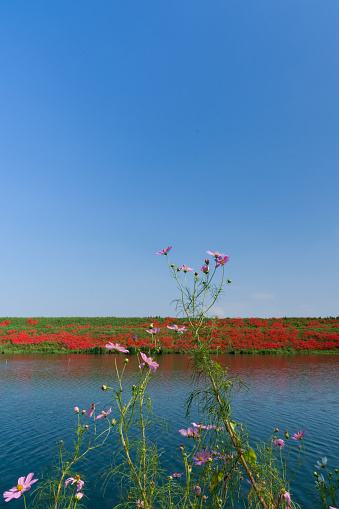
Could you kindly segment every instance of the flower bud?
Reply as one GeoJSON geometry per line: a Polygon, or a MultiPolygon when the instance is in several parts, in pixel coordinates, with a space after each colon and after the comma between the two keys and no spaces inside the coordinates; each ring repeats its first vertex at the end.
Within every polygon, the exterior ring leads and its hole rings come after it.
{"type": "Polygon", "coordinates": [[[287,430],[285,432],[285,438],[288,439],[289,439],[289,434],[287,430]]]}
{"type": "Polygon", "coordinates": [[[82,415],[86,414],[86,410],[82,410],[81,414],[82,412],[82,415]]]}
{"type": "Polygon", "coordinates": [[[210,262],[209,259],[205,259],[205,263],[207,266],[210,262]]]}
{"type": "Polygon", "coordinates": [[[196,276],[200,275],[199,274],[199,273],[195,271],[194,274],[196,276]]]}
{"type": "Polygon", "coordinates": [[[192,470],[192,466],[190,465],[188,465],[188,471],[190,474],[192,470]]]}
{"type": "Polygon", "coordinates": [[[227,283],[231,284],[229,283],[233,282],[229,279],[227,281],[227,283]]]}
{"type": "Polygon", "coordinates": [[[114,419],[113,418],[111,422],[112,426],[115,426],[116,424],[116,420],[114,419]]]}
{"type": "Polygon", "coordinates": [[[313,475],[316,477],[317,477],[320,475],[316,472],[315,471],[313,475]]]}
{"type": "Polygon", "coordinates": [[[137,388],[136,385],[132,385],[132,390],[133,392],[136,391],[137,388]]]}
{"type": "Polygon", "coordinates": [[[301,446],[298,446],[298,449],[301,450],[301,446]]]}
{"type": "Polygon", "coordinates": [[[182,451],[183,451],[184,448],[183,447],[179,447],[179,450],[182,451]]]}
{"type": "Polygon", "coordinates": [[[102,385],[101,389],[104,391],[108,390],[107,389],[107,386],[106,385],[102,385]]]}
{"type": "Polygon", "coordinates": [[[210,458],[208,458],[208,462],[211,462],[209,463],[213,462],[213,460],[210,456],[210,458]]]}
{"type": "Polygon", "coordinates": [[[175,268],[175,264],[172,263],[171,266],[173,268],[175,268]]]}
{"type": "Polygon", "coordinates": [[[279,432],[279,429],[277,428],[275,428],[274,432],[277,433],[279,432]]]}
{"type": "Polygon", "coordinates": [[[58,443],[63,444],[63,440],[59,440],[61,441],[58,443]]]}
{"type": "Polygon", "coordinates": [[[338,469],[336,469],[334,470],[337,475],[338,473],[338,469]]]}
{"type": "Polygon", "coordinates": [[[79,411],[79,408],[78,407],[74,407],[75,414],[76,412],[78,415],[79,411]]]}
{"type": "Polygon", "coordinates": [[[125,360],[124,358],[124,362],[126,365],[129,361],[129,360],[127,357],[125,360]]]}
{"type": "Polygon", "coordinates": [[[85,425],[84,428],[87,429],[88,429],[88,425],[85,425]]]}

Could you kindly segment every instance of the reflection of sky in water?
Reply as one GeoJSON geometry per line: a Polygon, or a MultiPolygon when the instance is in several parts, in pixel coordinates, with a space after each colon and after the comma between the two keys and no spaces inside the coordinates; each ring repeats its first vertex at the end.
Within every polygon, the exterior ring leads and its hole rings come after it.
{"type": "MultiPolygon", "coordinates": [[[[77,355],[55,356],[18,356],[1,356],[0,365],[1,398],[0,415],[1,434],[0,455],[2,475],[0,479],[0,491],[11,488],[19,477],[32,471],[36,474],[56,453],[56,443],[61,439],[68,441],[75,422],[73,407],[87,408],[94,402],[108,403],[113,400],[108,393],[102,393],[101,384],[113,385],[115,378],[114,355],[96,356],[77,355]]],[[[339,356],[327,355],[275,356],[257,355],[219,356],[219,363],[228,367],[230,376],[238,376],[248,385],[249,390],[235,391],[233,401],[234,419],[247,425],[253,439],[268,439],[273,428],[278,427],[282,434],[287,428],[291,436],[301,429],[306,429],[305,441],[307,446],[305,460],[294,487],[294,492],[303,507],[308,507],[307,493],[314,483],[313,475],[315,462],[326,454],[331,469],[338,467],[339,448],[337,437],[339,417],[339,405],[337,396],[339,356]]],[[[157,415],[167,417],[171,430],[170,437],[163,433],[155,438],[159,446],[175,453],[182,439],[177,430],[190,424],[185,418],[185,400],[193,387],[188,357],[175,354],[157,358],[160,366],[148,392],[154,403],[154,410],[157,415]]],[[[132,356],[126,370],[126,390],[134,382],[138,372],[138,363],[136,357],[132,356]]],[[[297,442],[291,441],[291,467],[296,460],[297,442]]],[[[199,420],[199,415],[193,408],[191,421],[199,420]]],[[[181,471],[179,462],[173,461],[173,471],[181,471]]],[[[100,506],[104,509],[113,505],[100,502],[100,506]]],[[[101,450],[99,456],[109,456],[109,452],[101,450]]],[[[122,364],[124,356],[118,356],[118,365],[122,364]]],[[[90,468],[92,480],[96,477],[90,468]]],[[[99,492],[95,491],[94,496],[99,498],[99,492]]],[[[104,499],[112,502],[111,496],[104,499]]]]}

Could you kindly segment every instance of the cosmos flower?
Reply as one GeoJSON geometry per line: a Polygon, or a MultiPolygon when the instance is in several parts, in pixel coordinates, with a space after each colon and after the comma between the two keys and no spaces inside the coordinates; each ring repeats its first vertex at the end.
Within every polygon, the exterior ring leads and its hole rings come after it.
{"type": "Polygon", "coordinates": [[[317,468],[325,468],[327,463],[327,457],[323,457],[321,462],[319,461],[316,462],[318,463],[314,466],[317,468]]]}
{"type": "Polygon", "coordinates": [[[163,249],[163,250],[156,253],[157,254],[163,254],[167,256],[168,252],[172,249],[172,246],[170,246],[166,249],[163,249]]]}
{"type": "Polygon", "coordinates": [[[289,492],[288,492],[283,488],[281,491],[281,498],[284,498],[289,506],[290,502],[291,504],[291,498],[289,492]]]}
{"type": "Polygon", "coordinates": [[[199,437],[198,431],[200,430],[196,427],[194,429],[190,427],[187,430],[183,429],[179,430],[179,433],[183,435],[183,436],[187,436],[189,438],[195,438],[199,437]]]}
{"type": "Polygon", "coordinates": [[[154,374],[159,366],[159,364],[154,361],[152,361],[152,358],[148,358],[144,353],[142,353],[140,354],[144,362],[139,365],[139,368],[143,367],[146,363],[150,369],[154,374]]]}
{"type": "Polygon", "coordinates": [[[175,473],[173,474],[169,477],[175,478],[179,478],[184,474],[182,473],[175,473]]]}
{"type": "Polygon", "coordinates": [[[279,447],[280,450],[284,449],[285,444],[283,439],[276,439],[275,441],[274,439],[273,446],[275,447],[279,447]]]}
{"type": "Polygon", "coordinates": [[[219,256],[216,260],[216,268],[218,268],[218,267],[223,265],[229,261],[229,256],[225,255],[223,256],[219,256]]]}
{"type": "Polygon", "coordinates": [[[202,464],[207,462],[211,457],[211,453],[205,450],[201,450],[195,455],[197,456],[192,458],[196,461],[195,465],[202,465],[202,464]]]}
{"type": "Polygon", "coordinates": [[[75,477],[71,477],[66,480],[65,483],[65,489],[70,482],[71,482],[72,485],[75,484],[77,485],[77,491],[80,492],[84,484],[84,481],[81,480],[79,475],[75,475],[75,477]]]}
{"type": "Polygon", "coordinates": [[[147,330],[145,331],[152,335],[158,333],[160,330],[160,328],[155,328],[157,327],[153,328],[147,330]]]}
{"type": "Polygon", "coordinates": [[[187,267],[184,263],[182,267],[179,267],[179,269],[184,271],[185,273],[189,272],[193,272],[194,270],[194,269],[187,267]]]}
{"type": "Polygon", "coordinates": [[[168,329],[173,330],[177,333],[179,334],[183,334],[183,333],[186,329],[186,327],[184,326],[180,326],[180,327],[176,324],[172,326],[167,326],[168,329]]]}
{"type": "Polygon", "coordinates": [[[107,412],[103,411],[102,412],[101,414],[96,417],[96,420],[99,420],[105,417],[111,413],[112,411],[112,410],[110,407],[109,410],[107,412]]]}
{"type": "Polygon", "coordinates": [[[216,252],[206,251],[208,255],[209,253],[210,255],[215,257],[216,259],[225,255],[221,253],[220,254],[217,250],[216,252]]]}
{"type": "Polygon", "coordinates": [[[5,502],[8,502],[13,499],[17,499],[26,491],[30,489],[32,484],[38,481],[38,479],[32,479],[34,474],[30,473],[26,478],[21,476],[18,480],[18,484],[14,487],[10,489],[11,490],[3,492],[3,497],[5,498],[5,502]]]}
{"type": "Polygon", "coordinates": [[[302,440],[306,432],[306,430],[302,431],[300,431],[292,437],[292,439],[297,440],[302,440]]]}
{"type": "Polygon", "coordinates": [[[101,402],[99,402],[95,404],[93,403],[89,409],[88,408],[87,413],[88,417],[92,417],[93,413],[95,409],[96,405],[97,405],[101,402]]]}
{"type": "Polygon", "coordinates": [[[191,423],[195,428],[199,428],[199,430],[204,429],[206,429],[206,426],[203,426],[202,423],[197,424],[193,422],[191,423]]]}
{"type": "Polygon", "coordinates": [[[128,351],[125,347],[120,346],[120,344],[114,344],[110,342],[108,343],[110,344],[106,344],[105,347],[110,350],[114,350],[118,351],[122,353],[129,353],[129,349],[128,351]]]}

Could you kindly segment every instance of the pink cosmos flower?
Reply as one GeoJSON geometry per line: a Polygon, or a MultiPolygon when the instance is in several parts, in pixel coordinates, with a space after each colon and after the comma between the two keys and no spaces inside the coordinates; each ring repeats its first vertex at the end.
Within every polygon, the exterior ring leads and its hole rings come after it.
{"type": "Polygon", "coordinates": [[[285,444],[283,439],[276,439],[275,441],[274,439],[273,446],[275,447],[279,447],[280,450],[284,449],[285,444]]]}
{"type": "Polygon", "coordinates": [[[291,498],[289,492],[288,492],[283,488],[281,491],[281,499],[283,498],[285,499],[287,504],[289,505],[291,502],[291,498]]]}
{"type": "Polygon", "coordinates": [[[292,439],[297,440],[302,440],[302,439],[304,436],[306,432],[306,430],[302,431],[300,431],[292,437],[292,439]]]}
{"type": "Polygon", "coordinates": [[[157,327],[153,328],[147,330],[145,331],[152,335],[158,333],[160,330],[160,328],[155,328],[157,327]]]}
{"type": "Polygon", "coordinates": [[[175,478],[179,478],[184,474],[182,473],[175,473],[170,476],[168,477],[175,478]]]}
{"type": "Polygon", "coordinates": [[[197,495],[200,496],[201,494],[201,487],[197,485],[196,484],[193,488],[193,492],[197,495]]]}
{"type": "Polygon", "coordinates": [[[210,255],[215,257],[216,259],[223,256],[225,255],[221,253],[220,254],[217,250],[216,252],[207,251],[207,254],[211,254],[210,255]]]}
{"type": "Polygon", "coordinates": [[[179,269],[184,271],[184,273],[191,272],[195,271],[194,270],[194,269],[188,267],[184,264],[181,268],[180,266],[179,269]]]}
{"type": "Polygon", "coordinates": [[[209,267],[208,265],[204,265],[201,269],[202,272],[206,274],[210,273],[209,272],[209,267]]]}
{"type": "Polygon", "coordinates": [[[150,370],[154,373],[156,372],[156,370],[159,366],[159,364],[154,361],[152,361],[152,358],[148,358],[144,353],[140,353],[141,356],[144,361],[144,362],[139,365],[139,368],[143,367],[146,363],[147,364],[150,370]]]}
{"type": "Polygon", "coordinates": [[[140,508],[144,508],[144,501],[140,501],[140,499],[138,499],[137,502],[137,507],[140,508]]]}
{"type": "Polygon", "coordinates": [[[167,255],[168,253],[172,248],[172,246],[170,246],[166,249],[163,249],[163,250],[156,253],[157,254],[162,254],[167,255]]]}
{"type": "Polygon", "coordinates": [[[92,417],[93,413],[95,409],[96,405],[97,405],[101,402],[99,402],[95,404],[93,403],[89,409],[88,408],[87,413],[88,417],[92,417]]]}
{"type": "Polygon", "coordinates": [[[83,496],[83,494],[78,492],[78,494],[77,492],[74,498],[77,500],[81,500],[83,496]]]}
{"type": "Polygon", "coordinates": [[[204,429],[206,429],[206,426],[203,426],[202,423],[197,424],[193,422],[191,423],[195,428],[199,428],[199,430],[204,429]]]}
{"type": "Polygon", "coordinates": [[[115,350],[124,353],[129,353],[129,349],[128,351],[125,347],[120,346],[120,344],[116,344],[116,345],[110,342],[108,343],[110,344],[106,344],[105,347],[110,350],[115,350]]]}
{"type": "Polygon", "coordinates": [[[193,430],[193,428],[189,427],[187,430],[183,429],[179,430],[179,433],[183,435],[183,436],[187,436],[189,438],[198,438],[199,436],[198,432],[199,430],[196,426],[193,430]]]}
{"type": "Polygon", "coordinates": [[[216,260],[216,268],[218,268],[218,267],[223,265],[229,261],[229,256],[225,255],[226,256],[219,256],[216,260]]]}
{"type": "Polygon", "coordinates": [[[38,479],[32,479],[34,474],[30,473],[26,478],[21,476],[18,480],[18,484],[14,487],[10,489],[11,490],[3,492],[3,497],[5,498],[5,502],[8,502],[13,499],[17,499],[26,491],[30,489],[32,484],[38,481],[38,479]]]}
{"type": "Polygon", "coordinates": [[[177,333],[179,334],[183,334],[183,333],[186,329],[185,325],[180,327],[176,324],[172,326],[167,326],[168,329],[173,330],[177,333]]]}
{"type": "Polygon", "coordinates": [[[66,480],[65,483],[65,489],[70,482],[71,482],[72,485],[75,484],[77,485],[77,492],[81,491],[82,488],[84,484],[84,481],[81,480],[79,475],[75,475],[75,477],[71,477],[66,480]]]}
{"type": "Polygon", "coordinates": [[[197,453],[196,457],[193,457],[194,461],[195,459],[196,461],[195,465],[202,465],[202,464],[207,462],[211,457],[211,453],[205,450],[202,450],[197,453]]]}
{"type": "Polygon", "coordinates": [[[79,413],[79,407],[74,407],[74,409],[75,413],[79,413]]]}
{"type": "Polygon", "coordinates": [[[338,509],[331,506],[329,506],[329,509],[338,509]]]}
{"type": "Polygon", "coordinates": [[[109,410],[106,412],[104,411],[103,410],[101,414],[96,417],[96,420],[99,420],[108,415],[112,412],[112,410],[110,407],[109,410]]]}

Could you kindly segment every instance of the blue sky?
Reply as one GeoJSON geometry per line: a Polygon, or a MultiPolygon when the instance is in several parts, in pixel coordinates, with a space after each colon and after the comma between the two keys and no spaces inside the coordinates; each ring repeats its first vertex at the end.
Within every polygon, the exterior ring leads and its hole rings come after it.
{"type": "Polygon", "coordinates": [[[338,32],[339,8],[338,0],[249,0],[245,1],[215,0],[149,0],[143,1],[91,0],[25,1],[14,0],[0,5],[0,126],[1,208],[2,226],[0,315],[8,316],[175,316],[172,300],[178,295],[164,258],[154,254],[172,244],[171,261],[200,270],[206,250],[221,251],[230,256],[225,272],[232,281],[214,311],[221,317],[339,316],[338,276],[339,220],[339,99],[338,32]]]}

